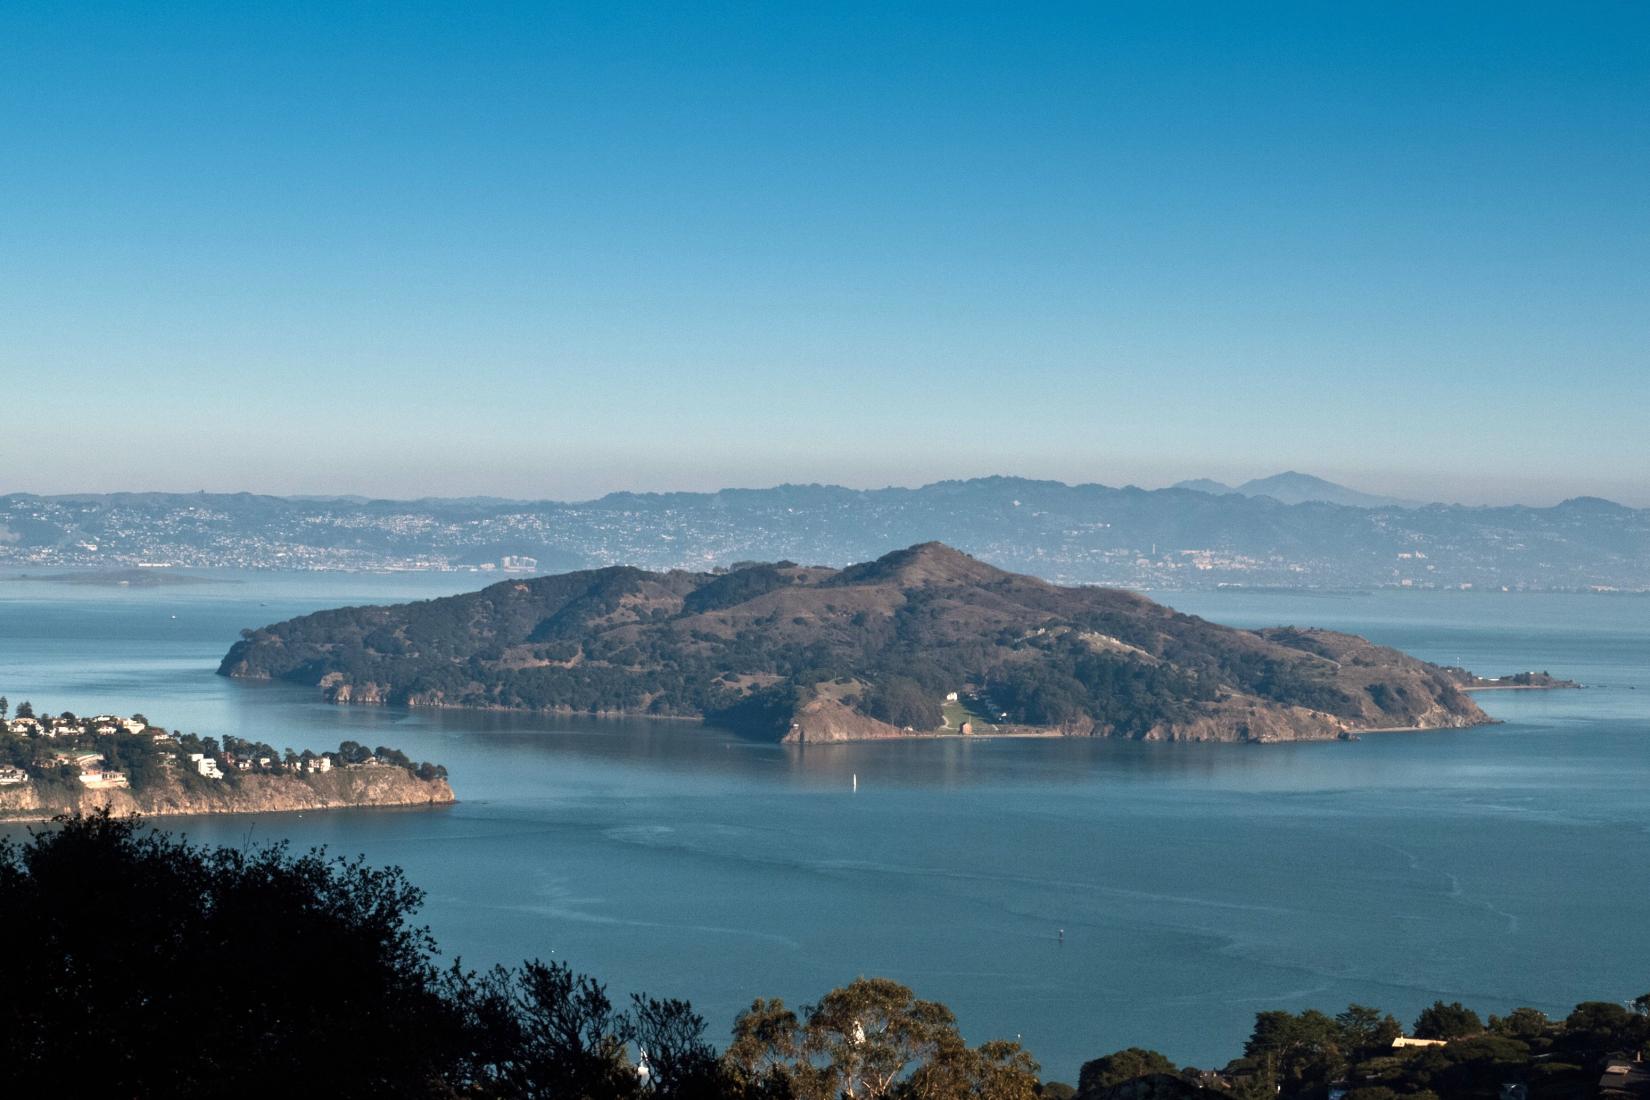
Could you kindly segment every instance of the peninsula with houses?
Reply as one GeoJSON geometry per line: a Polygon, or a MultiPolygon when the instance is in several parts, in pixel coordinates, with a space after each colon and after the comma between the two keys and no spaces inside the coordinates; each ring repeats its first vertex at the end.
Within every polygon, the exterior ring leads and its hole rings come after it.
{"type": "Polygon", "coordinates": [[[336,703],[700,717],[790,743],[928,736],[1053,735],[1248,742],[1349,739],[1361,731],[1473,726],[1489,722],[1458,673],[1349,634],[1291,627],[1247,631],[1220,626],[1115,588],[1062,586],[1005,571],[938,543],[924,543],[841,569],[784,562],[744,564],[708,572],[655,572],[619,567],[505,581],[472,593],[402,605],[339,608],[247,631],[222,660],[220,675],[311,684],[336,703]]]}
{"type": "Polygon", "coordinates": [[[107,810],[116,814],[138,813],[155,816],[316,810],[351,807],[438,805],[455,801],[444,766],[413,761],[397,749],[381,746],[373,749],[349,740],[329,752],[278,750],[269,745],[228,736],[217,738],[167,729],[139,714],[79,716],[68,710],[52,716],[23,701],[13,711],[8,700],[0,696],[0,820],[39,820],[61,815],[107,810]]]}

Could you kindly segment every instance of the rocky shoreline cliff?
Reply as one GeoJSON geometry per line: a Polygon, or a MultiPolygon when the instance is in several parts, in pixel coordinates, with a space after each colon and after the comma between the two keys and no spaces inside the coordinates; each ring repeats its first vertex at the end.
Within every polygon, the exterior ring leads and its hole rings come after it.
{"type": "Polygon", "coordinates": [[[34,784],[0,787],[0,821],[41,821],[60,815],[84,814],[106,809],[116,815],[170,816],[285,812],[367,807],[420,807],[450,804],[457,800],[446,778],[420,779],[404,768],[391,765],[351,767],[318,774],[240,776],[237,784],[218,784],[209,789],[187,789],[177,781],[136,792],[128,789],[42,789],[34,784]]]}

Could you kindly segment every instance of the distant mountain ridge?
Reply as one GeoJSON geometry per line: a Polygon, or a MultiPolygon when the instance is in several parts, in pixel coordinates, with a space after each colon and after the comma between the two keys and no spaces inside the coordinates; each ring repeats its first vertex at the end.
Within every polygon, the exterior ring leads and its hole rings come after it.
{"type": "Polygon", "coordinates": [[[1580,497],[1552,507],[1357,506],[1212,492],[1205,481],[1159,491],[998,476],[874,490],[794,484],[703,493],[617,493],[585,502],[467,500],[300,500],[252,494],[134,494],[0,497],[0,574],[158,567],[306,570],[407,570],[487,567],[552,572],[623,563],[651,569],[701,569],[738,562],[788,560],[837,566],[874,558],[887,547],[940,539],[995,565],[1058,582],[1169,588],[1221,586],[1614,589],[1650,591],[1650,511],[1580,497]]]}
{"type": "Polygon", "coordinates": [[[1489,720],[1459,688],[1459,675],[1349,635],[1309,630],[1238,631],[1178,613],[1135,594],[1099,587],[1067,588],[1002,570],[939,543],[928,542],[838,570],[779,561],[718,573],[611,568],[499,583],[478,592],[403,605],[338,608],[245,632],[220,663],[220,675],[314,684],[333,702],[709,717],[791,741],[841,741],[935,733],[1051,731],[1160,740],[1264,741],[1332,739],[1360,730],[1475,725],[1489,720]],[[948,698],[973,709],[948,716],[941,705],[948,698]]]}
{"type": "Polygon", "coordinates": [[[1184,489],[1217,495],[1234,494],[1246,497],[1268,497],[1287,505],[1306,503],[1324,503],[1363,508],[1423,508],[1425,503],[1366,493],[1337,484],[1315,476],[1294,471],[1286,471],[1266,478],[1252,479],[1234,487],[1206,478],[1193,479],[1176,483],[1172,488],[1184,489]]]}

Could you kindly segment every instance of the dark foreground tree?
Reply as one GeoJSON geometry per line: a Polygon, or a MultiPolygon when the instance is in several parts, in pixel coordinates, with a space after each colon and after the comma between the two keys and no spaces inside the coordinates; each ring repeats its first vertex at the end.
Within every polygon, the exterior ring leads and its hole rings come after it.
{"type": "Polygon", "coordinates": [[[600,983],[559,963],[532,962],[479,974],[437,965],[437,949],[427,930],[412,923],[423,897],[401,874],[312,852],[294,856],[281,844],[254,851],[201,848],[106,814],[57,822],[21,843],[0,839],[0,935],[10,947],[0,1014],[0,1094],[153,1097],[289,1096],[613,1100],[1034,1100],[1037,1064],[1013,1042],[966,1047],[948,1010],[887,979],[862,978],[829,993],[800,1020],[780,1003],[759,1001],[737,1022],[730,1051],[720,1058],[704,1038],[705,1024],[687,1002],[637,995],[619,1012],[600,983]]]}
{"type": "Polygon", "coordinates": [[[35,834],[23,845],[0,839],[0,939],[10,945],[5,997],[0,999],[0,1059],[12,1095],[56,1095],[71,1072],[100,1095],[181,1097],[323,1092],[338,1096],[427,1095],[444,1092],[464,1039],[461,1020],[445,996],[428,931],[409,923],[423,896],[395,870],[380,870],[314,853],[294,857],[283,845],[250,851],[198,848],[105,815],[73,820],[35,834]]]}
{"type": "Polygon", "coordinates": [[[628,1021],[614,1010],[603,986],[592,978],[574,973],[566,964],[530,961],[516,971],[500,967],[462,987],[470,1006],[469,1022],[477,1054],[468,1076],[507,1096],[562,1096],[594,1100],[635,1095],[639,1086],[638,1076],[627,1058],[628,1021]]]}
{"type": "Polygon", "coordinates": [[[715,1100],[731,1093],[729,1075],[714,1049],[704,1038],[705,1022],[686,1001],[632,995],[632,1007],[629,1014],[631,1036],[637,1047],[648,1074],[647,1084],[656,1096],[671,1097],[677,1100],[715,1100]]]}

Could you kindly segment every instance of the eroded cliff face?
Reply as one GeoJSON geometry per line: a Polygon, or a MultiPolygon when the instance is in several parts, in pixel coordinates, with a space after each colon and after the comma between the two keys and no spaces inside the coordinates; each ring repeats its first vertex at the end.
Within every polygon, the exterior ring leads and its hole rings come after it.
{"type": "MultiPolygon", "coordinates": [[[[1401,712],[1383,711],[1370,707],[1363,715],[1343,716],[1297,706],[1285,706],[1238,694],[1204,706],[1201,714],[1183,721],[1156,725],[1138,739],[1153,741],[1271,743],[1346,739],[1362,732],[1464,728],[1486,724],[1489,719],[1466,695],[1452,692],[1434,695],[1418,689],[1412,695],[1414,702],[1401,712]]],[[[934,736],[961,736],[954,731],[901,729],[877,720],[828,696],[817,696],[796,709],[789,732],[782,738],[785,743],[826,743],[934,736]]],[[[983,736],[1110,736],[1112,731],[1085,718],[1055,728],[1004,724],[990,729],[983,736]]]]}
{"type": "Polygon", "coordinates": [[[355,683],[349,681],[340,673],[330,673],[319,682],[326,701],[341,704],[375,705],[387,705],[387,686],[371,681],[355,683]]]}
{"type": "Polygon", "coordinates": [[[62,814],[87,813],[106,808],[116,815],[135,813],[156,816],[283,812],[358,807],[403,806],[432,806],[455,802],[455,795],[446,779],[421,780],[400,766],[368,766],[359,768],[340,768],[324,774],[288,775],[240,775],[238,787],[223,779],[202,790],[189,789],[176,782],[138,792],[122,789],[77,791],[65,797],[55,797],[55,791],[44,796],[33,783],[0,788],[0,816],[14,820],[39,820],[62,814]]]}
{"type": "Polygon", "coordinates": [[[1346,718],[1305,708],[1256,705],[1236,700],[1189,721],[1153,727],[1144,740],[1215,742],[1244,742],[1267,743],[1345,739],[1360,732],[1461,728],[1486,724],[1488,720],[1481,712],[1455,710],[1441,704],[1425,707],[1399,722],[1346,718]]]}
{"type": "Polygon", "coordinates": [[[866,715],[833,699],[816,697],[796,710],[790,730],[781,740],[785,743],[813,743],[876,740],[909,737],[911,733],[866,715]]]}

